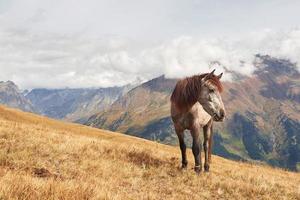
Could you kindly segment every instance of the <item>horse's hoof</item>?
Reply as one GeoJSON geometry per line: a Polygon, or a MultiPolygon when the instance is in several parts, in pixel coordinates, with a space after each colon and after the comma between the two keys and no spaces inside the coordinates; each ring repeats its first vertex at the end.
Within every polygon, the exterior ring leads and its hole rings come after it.
{"type": "Polygon", "coordinates": [[[186,162],[187,163],[182,163],[181,169],[187,169],[187,167],[188,163],[186,162]]]}
{"type": "Polygon", "coordinates": [[[204,165],[204,168],[205,172],[209,172],[209,170],[210,166],[208,165],[204,165]]]}
{"type": "Polygon", "coordinates": [[[202,171],[201,166],[196,166],[195,165],[194,170],[196,173],[197,174],[199,175],[201,172],[202,171]]]}

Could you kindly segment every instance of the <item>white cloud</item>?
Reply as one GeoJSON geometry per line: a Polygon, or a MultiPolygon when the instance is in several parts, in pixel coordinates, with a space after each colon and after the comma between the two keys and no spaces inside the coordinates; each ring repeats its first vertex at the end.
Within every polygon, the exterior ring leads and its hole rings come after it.
{"type": "Polygon", "coordinates": [[[290,59],[294,62],[300,62],[300,29],[289,29],[299,24],[299,13],[297,9],[300,2],[290,0],[290,4],[280,0],[271,3],[266,1],[259,3],[254,1],[249,3],[232,1],[219,2],[196,1],[192,0],[186,1],[162,0],[145,1],[141,0],[125,1],[108,1],[92,0],[80,1],[58,0],[28,0],[24,1],[8,0],[0,2],[0,80],[13,80],[23,88],[44,87],[89,87],[121,85],[134,81],[138,77],[149,79],[165,73],[168,77],[180,77],[197,73],[207,72],[212,62],[216,61],[220,62],[222,66],[216,66],[218,72],[224,71],[223,66],[249,76],[254,70],[253,61],[255,53],[268,54],[276,57],[290,59]],[[249,34],[249,30],[258,30],[249,34]],[[285,31],[279,31],[283,26],[285,31]],[[272,28],[261,30],[266,27],[272,28]]]}
{"type": "Polygon", "coordinates": [[[269,30],[250,34],[240,39],[204,39],[192,37],[179,37],[154,47],[139,47],[139,43],[119,38],[93,38],[70,35],[48,34],[41,34],[37,35],[27,31],[10,30],[0,32],[0,58],[1,80],[13,80],[23,88],[42,87],[86,87],[122,85],[133,81],[138,77],[145,79],[152,78],[161,74],[165,74],[169,77],[180,77],[210,71],[212,62],[217,61],[222,64],[216,68],[218,72],[224,71],[222,66],[249,76],[254,70],[252,63],[256,53],[268,54],[276,57],[290,59],[294,62],[300,62],[300,30],[295,30],[284,32],[274,32],[269,30]]]}

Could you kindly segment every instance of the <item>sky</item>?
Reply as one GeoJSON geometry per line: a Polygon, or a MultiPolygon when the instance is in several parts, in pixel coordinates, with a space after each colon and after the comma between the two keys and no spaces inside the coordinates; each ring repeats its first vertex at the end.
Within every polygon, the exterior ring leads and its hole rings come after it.
{"type": "MultiPolygon", "coordinates": [[[[255,0],[251,1],[241,0],[213,0],[209,1],[195,0],[45,0],[0,0],[0,81],[12,80],[22,89],[42,88],[89,87],[101,87],[118,86],[133,82],[137,79],[148,80],[157,76],[164,74],[168,77],[182,77],[209,71],[213,68],[217,68],[217,72],[223,72],[225,68],[250,76],[254,69],[253,62],[255,53],[266,54],[280,58],[289,59],[293,62],[300,63],[300,2],[296,0],[255,0]],[[217,60],[221,65],[212,65],[217,60]]],[[[225,72],[224,79],[231,80],[230,74],[225,72]]]]}

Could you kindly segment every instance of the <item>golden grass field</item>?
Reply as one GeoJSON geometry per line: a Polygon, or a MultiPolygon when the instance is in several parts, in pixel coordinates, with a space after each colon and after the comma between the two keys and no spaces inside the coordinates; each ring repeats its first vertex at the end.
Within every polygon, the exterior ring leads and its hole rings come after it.
{"type": "Polygon", "coordinates": [[[300,199],[300,174],[272,168],[267,166],[231,161],[214,155],[210,173],[203,173],[198,176],[192,170],[193,165],[192,152],[188,151],[190,164],[187,171],[180,171],[180,152],[178,147],[172,147],[132,137],[79,125],[57,121],[31,114],[0,106],[0,199],[241,199],[300,199]]]}

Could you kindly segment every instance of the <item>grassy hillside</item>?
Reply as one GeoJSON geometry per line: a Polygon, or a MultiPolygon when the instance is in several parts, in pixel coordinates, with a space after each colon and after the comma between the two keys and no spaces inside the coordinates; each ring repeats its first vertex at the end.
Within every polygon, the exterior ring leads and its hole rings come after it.
{"type": "Polygon", "coordinates": [[[300,174],[272,168],[267,166],[257,165],[227,160],[214,155],[210,173],[203,173],[198,177],[191,169],[193,164],[191,151],[188,152],[189,156],[190,166],[187,171],[179,171],[180,157],[179,148],[172,147],[116,133],[73,124],[60,122],[35,115],[0,106],[0,199],[176,199],[255,199],[300,199],[300,174]]]}

